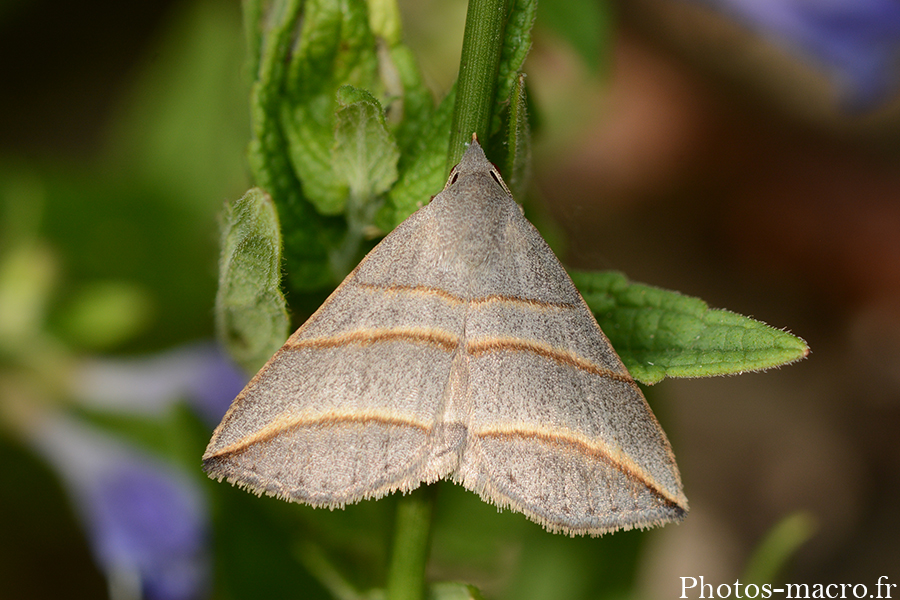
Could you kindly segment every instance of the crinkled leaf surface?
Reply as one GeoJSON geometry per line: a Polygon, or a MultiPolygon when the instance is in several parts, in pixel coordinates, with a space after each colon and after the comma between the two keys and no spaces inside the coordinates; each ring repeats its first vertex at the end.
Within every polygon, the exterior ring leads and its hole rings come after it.
{"type": "Polygon", "coordinates": [[[251,111],[253,130],[253,138],[248,148],[248,160],[256,184],[270,195],[279,210],[279,217],[284,228],[284,244],[288,278],[291,289],[307,292],[326,288],[334,283],[328,260],[328,248],[339,240],[343,232],[341,220],[322,216],[303,194],[289,155],[288,143],[282,123],[282,107],[286,97],[288,65],[293,46],[296,26],[303,4],[300,0],[285,0],[272,4],[266,17],[251,10],[259,4],[247,1],[244,5],[250,19],[254,13],[262,22],[259,29],[249,27],[248,41],[258,45],[250,53],[254,79],[251,91],[251,111]]]}
{"type": "Polygon", "coordinates": [[[672,291],[630,282],[624,275],[614,272],[571,272],[572,278],[605,333],[633,377],[646,384],[653,384],[667,377],[701,377],[761,370],[793,362],[805,357],[810,352],[805,342],[798,337],[755,320],[725,310],[711,309],[702,300],[672,291]]]}
{"type": "Polygon", "coordinates": [[[333,151],[335,144],[335,113],[339,108],[335,94],[341,85],[348,84],[371,90],[379,89],[375,38],[369,28],[365,2],[358,0],[337,3],[323,0],[310,0],[304,4],[300,38],[285,81],[285,98],[281,108],[282,122],[289,145],[289,156],[307,197],[321,214],[330,215],[340,214],[344,209],[348,191],[343,178],[334,168],[333,151]]]}
{"type": "Polygon", "coordinates": [[[425,202],[444,182],[425,167],[435,151],[444,157],[449,131],[448,119],[436,115],[434,102],[409,49],[404,44],[396,4],[358,0],[281,0],[273,3],[245,2],[245,17],[259,26],[247,28],[253,84],[251,97],[254,137],[249,149],[249,161],[257,184],[274,198],[283,227],[286,274],[292,301],[311,309],[322,299],[316,296],[335,286],[366,250],[366,238],[377,233],[371,226],[376,221],[383,232],[389,231],[413,211],[409,208],[425,202]],[[401,192],[402,208],[384,195],[403,174],[407,182],[427,182],[427,192],[415,185],[416,202],[401,192]],[[383,209],[376,219],[374,210],[379,204],[383,209]]]}
{"type": "Polygon", "coordinates": [[[385,203],[376,218],[376,224],[382,231],[389,232],[416,210],[425,204],[442,189],[446,179],[445,165],[448,140],[454,100],[454,89],[445,97],[430,121],[425,124],[420,136],[412,145],[410,151],[401,157],[399,166],[400,174],[396,183],[389,192],[385,203]]]}
{"type": "Polygon", "coordinates": [[[336,173],[349,187],[351,199],[358,205],[365,205],[381,194],[387,191],[397,178],[397,163],[400,155],[397,146],[386,127],[384,116],[380,103],[368,92],[349,86],[342,86],[338,92],[338,100],[341,107],[337,112],[336,141],[333,166],[336,173]]]}

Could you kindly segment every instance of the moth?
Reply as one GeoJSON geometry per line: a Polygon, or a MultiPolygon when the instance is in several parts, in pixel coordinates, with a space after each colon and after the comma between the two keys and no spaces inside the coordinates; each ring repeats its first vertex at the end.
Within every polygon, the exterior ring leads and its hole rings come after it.
{"type": "Polygon", "coordinates": [[[558,259],[516,203],[500,175],[474,138],[441,192],[384,238],[256,375],[235,400],[214,433],[202,461],[207,473],[255,492],[320,507],[338,507],[443,479],[450,479],[497,506],[518,511],[555,533],[598,535],[620,529],[645,528],[683,519],[688,507],[671,447],[639,388],[618,357],[558,259]]]}

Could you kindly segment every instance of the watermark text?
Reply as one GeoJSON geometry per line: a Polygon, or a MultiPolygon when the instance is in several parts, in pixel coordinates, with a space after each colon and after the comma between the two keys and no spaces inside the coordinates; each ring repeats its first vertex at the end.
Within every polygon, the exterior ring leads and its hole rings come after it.
{"type": "Polygon", "coordinates": [[[888,576],[880,576],[874,585],[845,583],[785,584],[777,586],[770,584],[744,584],[737,580],[732,583],[724,583],[716,585],[706,582],[704,576],[681,577],[681,598],[716,599],[736,598],[741,599],[771,598],[775,595],[789,599],[859,599],[863,598],[880,599],[891,599],[897,585],[888,581],[888,576]]]}

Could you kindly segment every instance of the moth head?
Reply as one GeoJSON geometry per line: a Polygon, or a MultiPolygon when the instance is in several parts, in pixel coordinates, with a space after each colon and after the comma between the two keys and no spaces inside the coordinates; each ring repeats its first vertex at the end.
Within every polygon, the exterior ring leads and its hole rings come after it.
{"type": "Polygon", "coordinates": [[[513,196],[503,180],[498,169],[488,160],[475,135],[473,133],[473,138],[462,157],[459,163],[451,169],[444,191],[456,184],[460,177],[464,177],[472,175],[487,174],[504,190],[507,195],[513,196]]]}

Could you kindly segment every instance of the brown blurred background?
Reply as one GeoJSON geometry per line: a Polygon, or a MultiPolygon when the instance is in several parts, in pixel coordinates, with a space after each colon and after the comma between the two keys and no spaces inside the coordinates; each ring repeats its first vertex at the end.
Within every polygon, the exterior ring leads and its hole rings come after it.
{"type": "Polygon", "coordinates": [[[529,82],[539,107],[543,98],[572,134],[561,140],[549,125],[537,143],[535,167],[541,198],[565,236],[570,266],[622,270],[632,279],[674,289],[793,332],[808,341],[812,351],[807,361],[771,372],[714,379],[663,382],[650,391],[649,399],[672,437],[692,511],[683,525],[661,530],[647,597],[678,597],[679,576],[706,576],[706,582],[732,582],[740,575],[753,547],[779,519],[797,509],[812,513],[818,533],[798,552],[786,581],[874,583],[880,574],[900,580],[900,504],[900,177],[900,102],[897,98],[869,114],[842,114],[835,92],[821,73],[723,18],[686,2],[622,2],[607,85],[588,87],[566,48],[540,32],[529,65],[529,82]]]}

